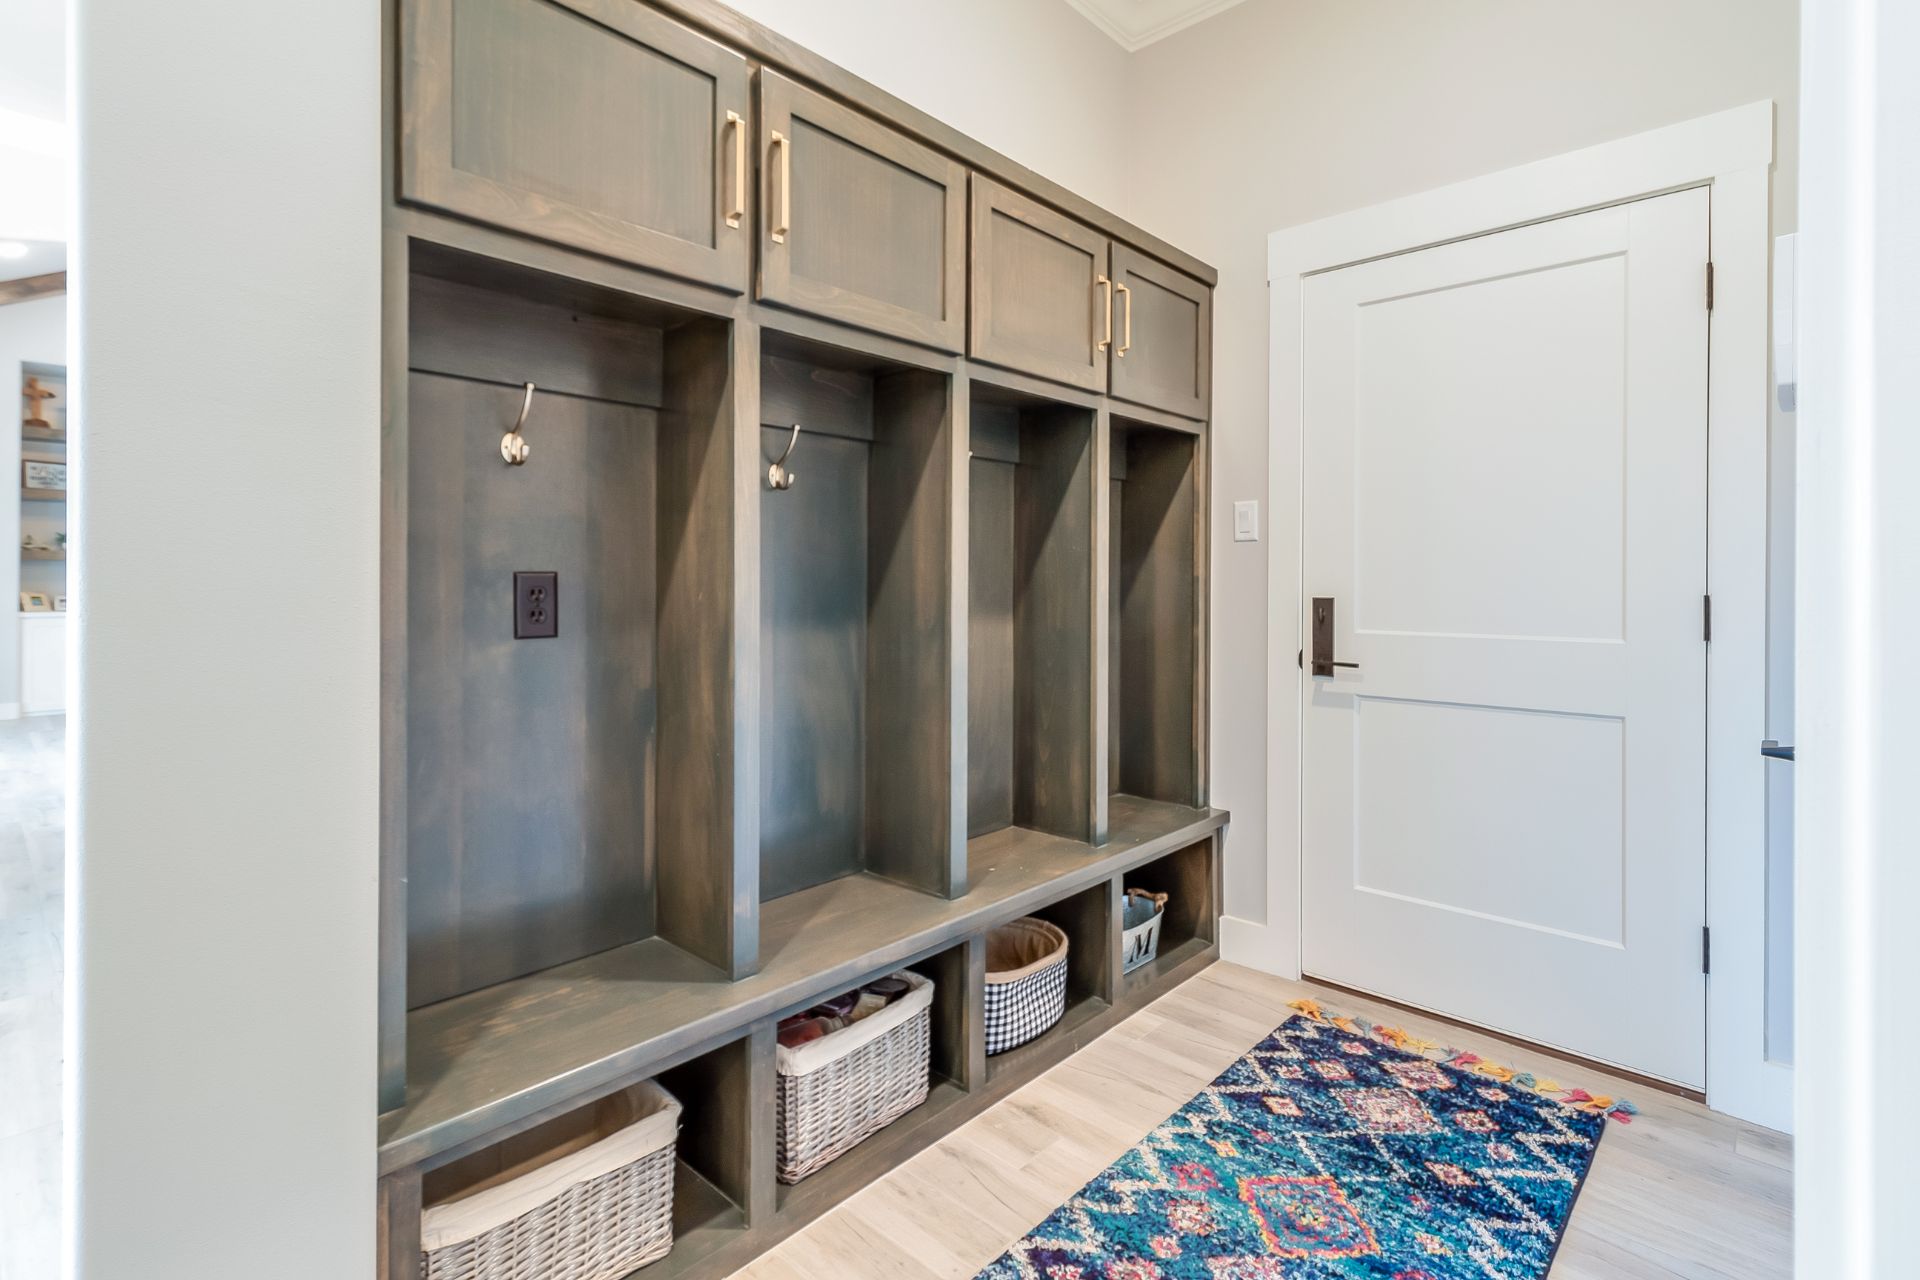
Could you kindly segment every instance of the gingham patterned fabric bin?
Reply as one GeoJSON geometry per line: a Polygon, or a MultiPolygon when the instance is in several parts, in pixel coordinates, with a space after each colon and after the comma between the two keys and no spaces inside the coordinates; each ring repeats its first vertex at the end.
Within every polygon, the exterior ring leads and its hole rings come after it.
{"type": "Polygon", "coordinates": [[[821,1168],[926,1100],[929,1092],[932,981],[916,973],[903,970],[891,976],[907,981],[911,990],[889,1006],[860,1021],[798,1047],[776,1047],[776,1174],[781,1183],[792,1184],[821,1168]]]}
{"type": "Polygon", "coordinates": [[[985,983],[986,1054],[993,1055],[1015,1048],[1050,1029],[1064,1014],[1067,978],[1068,938],[1056,925],[1038,918],[1023,917],[991,931],[988,936],[985,983]]]}
{"type": "Polygon", "coordinates": [[[616,1280],[670,1252],[676,1144],[680,1104],[650,1081],[621,1091],[582,1111],[542,1126],[428,1176],[430,1197],[434,1181],[442,1182],[441,1197],[422,1213],[422,1275],[425,1280],[616,1280]]]}

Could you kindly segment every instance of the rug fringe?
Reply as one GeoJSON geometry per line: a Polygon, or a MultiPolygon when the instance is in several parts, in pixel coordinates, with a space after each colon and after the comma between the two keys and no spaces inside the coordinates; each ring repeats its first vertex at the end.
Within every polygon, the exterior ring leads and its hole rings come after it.
{"type": "Polygon", "coordinates": [[[1624,1125],[1640,1113],[1632,1102],[1609,1095],[1597,1095],[1580,1088],[1569,1088],[1547,1077],[1540,1077],[1485,1060],[1477,1055],[1413,1036],[1397,1027],[1375,1025],[1354,1017],[1329,1015],[1316,999],[1304,998],[1289,1002],[1289,1007],[1314,1021],[1332,1026],[1348,1034],[1365,1037],[1404,1052],[1416,1053],[1436,1062],[1523,1089],[1576,1110],[1603,1115],[1624,1125]]]}

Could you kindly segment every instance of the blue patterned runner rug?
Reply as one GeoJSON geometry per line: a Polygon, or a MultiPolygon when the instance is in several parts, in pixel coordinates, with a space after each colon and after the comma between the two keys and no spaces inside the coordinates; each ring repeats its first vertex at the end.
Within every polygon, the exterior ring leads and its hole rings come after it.
{"type": "Polygon", "coordinates": [[[1288,1020],[981,1273],[977,1280],[1542,1280],[1547,1274],[1613,1105],[1570,1105],[1526,1086],[1533,1082],[1464,1054],[1444,1063],[1382,1041],[1379,1030],[1321,1018],[1316,1008],[1288,1020]]]}

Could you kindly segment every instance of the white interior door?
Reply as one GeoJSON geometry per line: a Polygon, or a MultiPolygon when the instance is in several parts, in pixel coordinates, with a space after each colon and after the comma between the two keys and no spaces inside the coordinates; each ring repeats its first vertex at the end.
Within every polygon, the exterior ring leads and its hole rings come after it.
{"type": "Polygon", "coordinates": [[[1305,508],[1303,634],[1311,638],[1315,596],[1332,600],[1333,658],[1359,665],[1316,677],[1309,638],[1303,761],[1303,956],[1308,973],[1694,1087],[1705,1084],[1705,728],[1706,456],[1708,192],[1696,189],[1332,271],[1305,281],[1305,508]]]}

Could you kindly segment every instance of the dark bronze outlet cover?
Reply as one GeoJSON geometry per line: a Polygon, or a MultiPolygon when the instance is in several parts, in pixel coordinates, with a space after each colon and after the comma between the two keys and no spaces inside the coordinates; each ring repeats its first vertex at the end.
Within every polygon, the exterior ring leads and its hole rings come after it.
{"type": "Polygon", "coordinates": [[[514,637],[518,639],[557,637],[558,631],[557,572],[515,572],[514,577],[514,637]]]}

